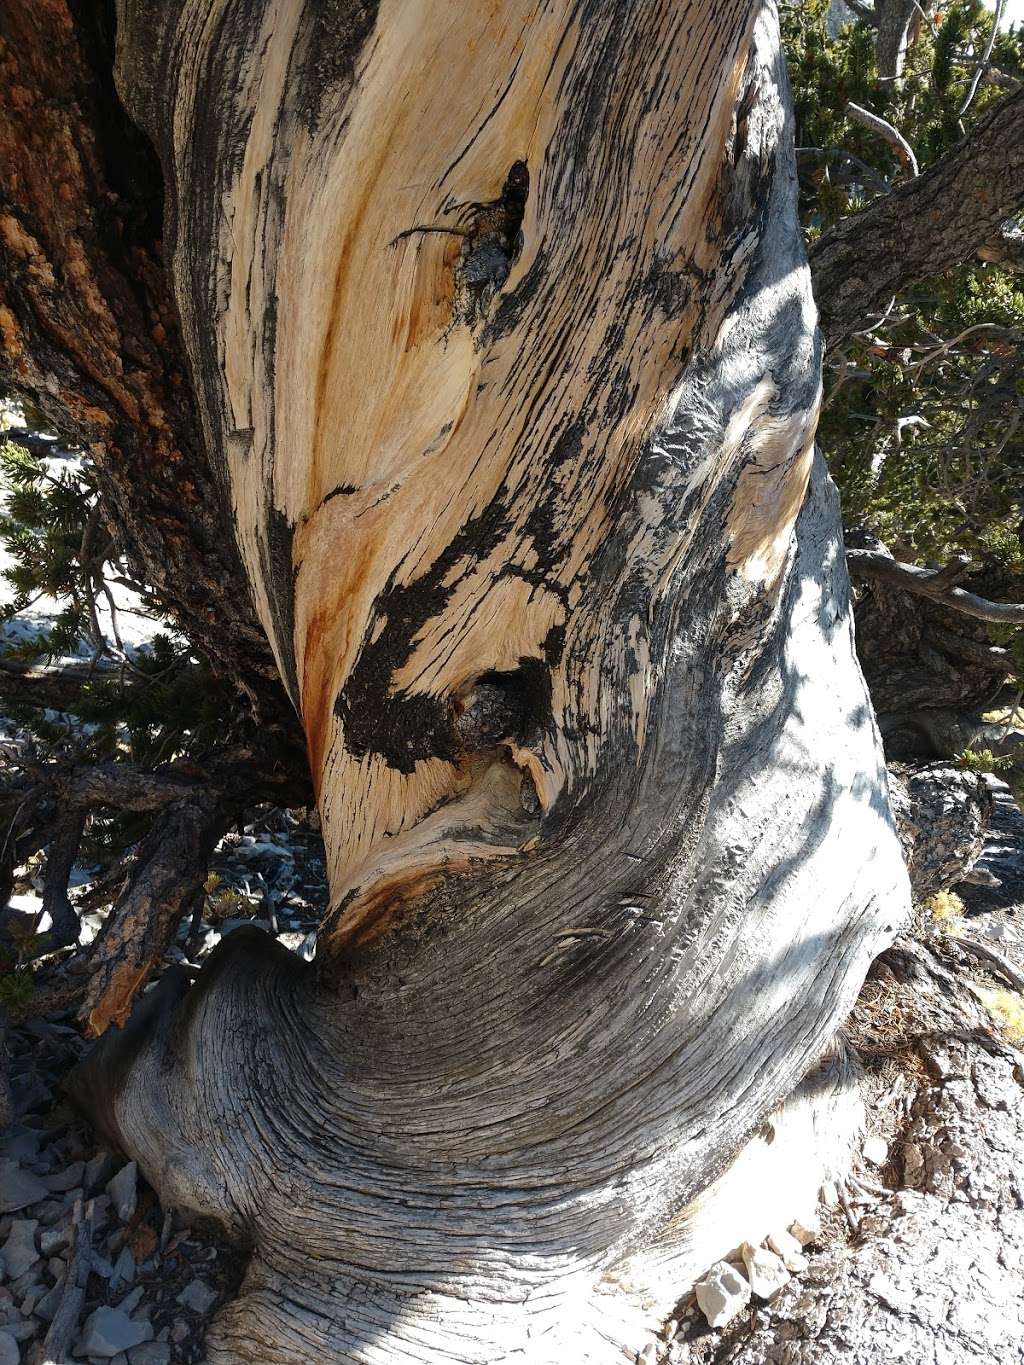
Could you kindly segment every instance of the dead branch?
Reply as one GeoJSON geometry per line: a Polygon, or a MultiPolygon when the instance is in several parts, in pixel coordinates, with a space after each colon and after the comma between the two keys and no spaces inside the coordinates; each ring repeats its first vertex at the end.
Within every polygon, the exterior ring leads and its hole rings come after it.
{"type": "MultiPolygon", "coordinates": [[[[72,712],[83,700],[84,689],[91,684],[107,682],[122,678],[123,670],[110,660],[70,660],[60,664],[46,664],[7,656],[0,658],[0,699],[20,705],[72,712]]],[[[124,685],[137,685],[137,680],[123,678],[124,685]]]]}
{"type": "Polygon", "coordinates": [[[158,816],[141,847],[127,886],[96,942],[88,963],[90,978],[81,1014],[90,1036],[100,1036],[112,1022],[123,1026],[135,997],[170,944],[179,922],[205,880],[209,858],[217,841],[231,821],[227,811],[207,792],[201,792],[167,806],[158,816]]]}
{"type": "Polygon", "coordinates": [[[879,581],[899,590],[927,598],[961,613],[990,623],[1024,625],[1024,604],[993,602],[961,588],[948,586],[948,579],[943,579],[944,570],[930,570],[898,561],[880,552],[868,550],[850,549],[846,556],[851,575],[855,578],[879,581]]]}
{"type": "Polygon", "coordinates": [[[92,1202],[84,1213],[81,1200],[77,1200],[74,1207],[74,1246],[65,1280],[61,1299],[44,1342],[43,1358],[47,1365],[63,1365],[68,1359],[72,1343],[76,1335],[85,1298],[86,1284],[91,1265],[92,1217],[92,1202]]]}
{"type": "Polygon", "coordinates": [[[920,173],[916,156],[911,146],[895,126],[883,118],[851,101],[847,106],[847,113],[856,122],[883,138],[895,151],[902,164],[915,177],[920,173]]]}

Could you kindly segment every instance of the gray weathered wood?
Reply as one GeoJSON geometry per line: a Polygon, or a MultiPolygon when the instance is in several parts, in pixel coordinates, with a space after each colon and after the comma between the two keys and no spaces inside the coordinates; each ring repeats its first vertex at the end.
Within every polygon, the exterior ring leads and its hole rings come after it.
{"type": "MultiPolygon", "coordinates": [[[[854,654],[837,500],[813,447],[822,357],[797,219],[788,99],[773,8],[739,0],[337,4],[127,0],[121,6],[119,89],[160,150],[167,182],[169,258],[201,409],[263,625],[304,720],[327,848],[333,907],[310,965],[255,933],[231,935],[191,990],[178,976],[144,998],[140,1019],[104,1041],[75,1084],[167,1200],[218,1219],[257,1247],[241,1296],[210,1328],[211,1362],[614,1361],[635,1344],[715,1241],[703,1207],[726,1207],[735,1154],[810,1072],[803,1133],[843,1109],[821,1063],[871,961],[907,912],[907,882],[890,814],[878,738],[854,654]]],[[[770,1182],[812,1181],[822,1155],[801,1150],[802,1171],[770,1182]]]]}

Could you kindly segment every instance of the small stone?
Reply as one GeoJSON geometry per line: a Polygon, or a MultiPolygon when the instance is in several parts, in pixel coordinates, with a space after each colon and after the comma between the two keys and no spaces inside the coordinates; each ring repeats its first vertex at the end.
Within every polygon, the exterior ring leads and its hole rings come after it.
{"type": "Polygon", "coordinates": [[[123,1167],[108,1183],[106,1188],[118,1217],[122,1223],[128,1223],[135,1212],[137,1204],[137,1165],[133,1160],[123,1167]]]}
{"type": "Polygon", "coordinates": [[[20,1350],[16,1339],[6,1330],[0,1330],[0,1365],[19,1365],[20,1357],[20,1350]]]}
{"type": "Polygon", "coordinates": [[[44,1285],[37,1281],[32,1286],[25,1295],[19,1306],[21,1314],[25,1317],[29,1317],[35,1312],[37,1303],[45,1296],[46,1290],[44,1285]]]}
{"type": "Polygon", "coordinates": [[[726,1326],[749,1302],[751,1294],[750,1284],[737,1270],[726,1262],[722,1261],[713,1266],[702,1281],[695,1284],[696,1303],[712,1328],[726,1326]]]}
{"type": "Polygon", "coordinates": [[[5,1324],[3,1330],[20,1342],[26,1341],[37,1335],[40,1327],[38,1319],[34,1316],[27,1319],[21,1319],[15,1322],[9,1322],[5,1324]]]}
{"type": "Polygon", "coordinates": [[[801,1244],[794,1235],[787,1231],[781,1230],[770,1235],[767,1240],[769,1246],[782,1260],[787,1270],[795,1273],[804,1270],[807,1265],[807,1260],[801,1250],[801,1244]]]}
{"type": "Polygon", "coordinates": [[[206,1314],[217,1300],[217,1294],[203,1279],[194,1279],[177,1297],[177,1303],[199,1314],[206,1314]]]}
{"type": "Polygon", "coordinates": [[[39,1236],[39,1244],[41,1252],[44,1256],[50,1257],[68,1248],[71,1244],[72,1230],[70,1221],[48,1228],[43,1229],[39,1236]]]}
{"type": "Polygon", "coordinates": [[[40,1144],[40,1136],[37,1130],[26,1128],[13,1131],[11,1136],[2,1144],[3,1157],[20,1161],[30,1162],[36,1158],[40,1144]]]}
{"type": "Polygon", "coordinates": [[[767,1301],[780,1291],[789,1281],[790,1276],[779,1256],[766,1248],[756,1247],[746,1242],[741,1245],[741,1254],[752,1292],[760,1298],[767,1301]]]}
{"type": "Polygon", "coordinates": [[[665,1324],[663,1332],[663,1337],[666,1342],[671,1342],[675,1337],[678,1331],[678,1321],[674,1318],[669,1318],[665,1324]]]}
{"type": "Polygon", "coordinates": [[[106,1193],[92,1198],[92,1220],[94,1232],[98,1232],[106,1224],[111,1206],[111,1199],[106,1193]]]}
{"type": "Polygon", "coordinates": [[[76,1188],[60,1199],[51,1199],[33,1207],[33,1212],[43,1227],[51,1226],[57,1223],[67,1215],[68,1210],[82,1194],[81,1189],[76,1188]]]}
{"type": "Polygon", "coordinates": [[[46,1184],[50,1190],[59,1192],[72,1190],[82,1182],[85,1170],[85,1162],[78,1161],[53,1175],[47,1177],[46,1184]]]}
{"type": "Polygon", "coordinates": [[[171,1330],[171,1338],[174,1343],[179,1345],[185,1341],[190,1334],[190,1330],[187,1324],[182,1320],[175,1320],[171,1330]]]}
{"type": "Polygon", "coordinates": [[[62,1298],[66,1278],[62,1276],[36,1305],[34,1312],[45,1322],[52,1321],[62,1298]]]}
{"type": "Polygon", "coordinates": [[[876,1166],[883,1166],[888,1159],[889,1153],[888,1144],[879,1136],[869,1136],[862,1144],[862,1155],[869,1164],[876,1166]]]}
{"type": "Polygon", "coordinates": [[[45,1199],[48,1192],[47,1187],[34,1175],[22,1168],[16,1160],[10,1158],[0,1161],[0,1212],[12,1213],[45,1199]]]}
{"type": "Polygon", "coordinates": [[[131,1284],[135,1277],[136,1269],[134,1257],[128,1247],[123,1247],[113,1267],[110,1284],[112,1292],[118,1288],[122,1283],[126,1285],[131,1284]]]}
{"type": "Polygon", "coordinates": [[[171,1357],[171,1349],[169,1344],[165,1342],[150,1342],[137,1347],[128,1352],[128,1359],[129,1365],[170,1365],[171,1357]]]}
{"type": "Polygon", "coordinates": [[[2,1253],[7,1269],[8,1278],[18,1280],[39,1258],[35,1239],[39,1221],[34,1220],[13,1220],[7,1240],[4,1244],[2,1253]]]}
{"type": "Polygon", "coordinates": [[[811,1215],[790,1225],[790,1231],[803,1248],[817,1241],[821,1233],[821,1226],[816,1216],[811,1215]]]}
{"type": "Polygon", "coordinates": [[[837,1188],[834,1182],[828,1181],[821,1186],[820,1193],[821,1200],[825,1207],[831,1209],[839,1208],[839,1196],[837,1188]]]}
{"type": "Polygon", "coordinates": [[[118,1309],[102,1306],[93,1311],[86,1320],[83,1331],[75,1350],[77,1354],[108,1359],[152,1339],[152,1326],[146,1322],[136,1322],[118,1309]]]}
{"type": "Polygon", "coordinates": [[[118,1306],[121,1312],[130,1315],[137,1309],[142,1299],[144,1291],[143,1286],[140,1285],[131,1291],[122,1301],[118,1306]]]}
{"type": "Polygon", "coordinates": [[[109,1152],[101,1151],[86,1163],[84,1184],[86,1192],[91,1194],[101,1185],[109,1179],[116,1169],[115,1161],[109,1152]]]}
{"type": "Polygon", "coordinates": [[[113,1267],[110,1261],[95,1250],[91,1250],[91,1270],[101,1278],[109,1281],[113,1274],[113,1267]]]}
{"type": "Polygon", "coordinates": [[[656,1365],[658,1350],[657,1345],[653,1342],[648,1342],[643,1346],[638,1355],[637,1359],[640,1365],[656,1365]]]}

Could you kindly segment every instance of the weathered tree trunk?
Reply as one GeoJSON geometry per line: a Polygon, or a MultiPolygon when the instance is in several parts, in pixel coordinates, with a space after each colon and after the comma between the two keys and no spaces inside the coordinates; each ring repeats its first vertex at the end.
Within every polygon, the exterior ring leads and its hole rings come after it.
{"type": "Polygon", "coordinates": [[[872,959],[905,915],[907,891],[873,719],[853,648],[837,503],[813,446],[821,354],[796,211],[788,101],[773,7],[748,0],[511,0],[499,6],[435,0],[303,4],[296,0],[127,0],[119,9],[118,88],[160,152],[167,191],[167,256],[205,437],[263,627],[305,729],[327,847],[332,909],[311,965],[255,933],[228,938],[195,985],[166,977],[123,1032],[106,1034],[76,1088],[168,1200],[221,1221],[255,1248],[241,1297],[210,1328],[212,1362],[612,1361],[633,1350],[690,1277],[740,1239],[768,1230],[809,1200],[856,1112],[834,1038],[872,959]]]}

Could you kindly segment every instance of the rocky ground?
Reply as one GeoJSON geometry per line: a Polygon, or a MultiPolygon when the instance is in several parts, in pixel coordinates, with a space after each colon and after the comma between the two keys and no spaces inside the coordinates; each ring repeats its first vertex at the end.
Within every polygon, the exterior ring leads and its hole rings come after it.
{"type": "MultiPolygon", "coordinates": [[[[85,1046],[72,1018],[53,1017],[17,1024],[9,1030],[14,1123],[0,1141],[0,1365],[66,1360],[119,1365],[183,1365],[201,1359],[203,1331],[213,1309],[236,1289],[244,1266],[237,1254],[211,1234],[189,1229],[172,1213],[165,1213],[133,1164],[103,1148],[61,1095],[60,1083],[85,1046]]],[[[219,846],[201,921],[183,927],[166,960],[198,966],[218,941],[241,924],[256,922],[299,954],[311,955],[324,899],[323,849],[315,829],[290,811],[267,811],[259,822],[227,837],[219,846]]],[[[25,869],[15,901],[28,914],[39,902],[32,869],[25,869]]],[[[104,912],[102,907],[83,911],[84,937],[95,934],[104,912]]],[[[89,869],[81,869],[75,896],[87,902],[90,894],[89,869]]]]}
{"type": "Polygon", "coordinates": [[[783,1234],[774,1247],[748,1248],[712,1269],[703,1292],[687,1295],[668,1324],[664,1344],[646,1357],[667,1365],[915,1365],[1024,1365],[1024,1055],[1021,1036],[992,1005],[1020,1000],[1024,981],[1024,819],[1004,783],[989,778],[995,808],[983,851],[969,879],[955,888],[963,913],[943,903],[944,918],[921,924],[874,965],[849,1028],[849,1045],[860,1061],[869,1122],[860,1158],[845,1186],[824,1188],[820,1226],[795,1230],[804,1245],[798,1249],[783,1234]]]}
{"type": "MultiPolygon", "coordinates": [[[[1024,1365],[1024,1106],[1024,1055],[1002,1042],[983,999],[1007,985],[997,966],[964,944],[986,947],[1011,969],[1024,971],[1024,900],[1016,873],[1024,864],[1024,820],[1001,784],[991,781],[996,809],[978,874],[957,888],[964,912],[929,924],[877,962],[867,982],[847,1040],[862,1064],[870,1120],[858,1169],[844,1187],[824,1189],[820,1225],[781,1230],[763,1248],[746,1247],[711,1271],[701,1292],[683,1298],[660,1344],[637,1359],[669,1365],[866,1365],[898,1359],[910,1365],[1024,1365]]],[[[14,1124],[0,1144],[0,1365],[63,1359],[120,1365],[180,1365],[201,1359],[204,1326],[219,1303],[234,1294],[244,1267],[236,1251],[163,1210],[132,1163],[102,1148],[61,1095],[60,1081],[85,1047],[70,1017],[26,1021],[11,1031],[14,1124]]],[[[256,823],[228,836],[217,849],[202,918],[182,929],[166,960],[198,967],[221,937],[254,920],[297,952],[311,955],[323,902],[323,855],[317,832],[301,814],[268,809],[256,823]]],[[[27,868],[18,889],[23,908],[30,911],[38,891],[27,868]]],[[[102,907],[83,910],[83,931],[93,935],[104,912],[102,907]]],[[[91,869],[81,869],[75,896],[88,905],[91,869]]]]}

